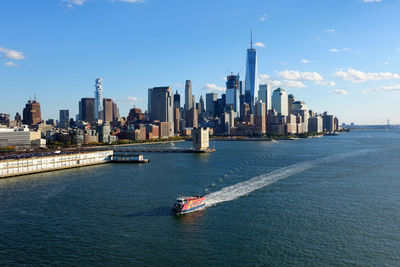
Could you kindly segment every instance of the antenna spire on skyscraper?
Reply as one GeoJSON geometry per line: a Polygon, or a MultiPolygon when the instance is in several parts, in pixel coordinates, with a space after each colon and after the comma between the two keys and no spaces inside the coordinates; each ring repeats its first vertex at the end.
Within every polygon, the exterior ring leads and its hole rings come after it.
{"type": "Polygon", "coordinates": [[[252,41],[252,28],[251,30],[251,36],[250,45],[250,49],[252,49],[253,42],[252,41]]]}

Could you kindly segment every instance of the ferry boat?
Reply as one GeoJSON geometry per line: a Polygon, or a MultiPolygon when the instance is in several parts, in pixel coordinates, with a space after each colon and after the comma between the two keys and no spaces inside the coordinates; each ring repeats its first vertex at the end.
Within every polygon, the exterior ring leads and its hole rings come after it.
{"type": "Polygon", "coordinates": [[[200,196],[197,195],[193,196],[187,196],[177,197],[176,201],[172,210],[177,214],[183,214],[193,212],[201,209],[205,207],[205,196],[200,196]]]}

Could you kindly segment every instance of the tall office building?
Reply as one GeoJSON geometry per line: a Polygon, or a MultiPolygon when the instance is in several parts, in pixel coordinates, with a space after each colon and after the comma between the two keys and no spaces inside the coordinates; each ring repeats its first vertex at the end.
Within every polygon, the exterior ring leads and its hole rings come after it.
{"type": "Polygon", "coordinates": [[[150,117],[151,121],[158,120],[161,122],[169,122],[173,123],[173,100],[172,91],[171,87],[167,86],[168,87],[156,87],[152,88],[151,103],[151,110],[150,117]]]}
{"type": "Polygon", "coordinates": [[[60,110],[59,126],[62,128],[68,128],[69,124],[70,117],[69,116],[69,110],[60,110]]]}
{"type": "Polygon", "coordinates": [[[240,95],[244,95],[245,94],[244,89],[244,85],[243,81],[240,81],[239,84],[240,95]]]}
{"type": "Polygon", "coordinates": [[[257,128],[256,132],[258,133],[256,134],[265,134],[266,132],[266,107],[265,109],[266,104],[260,100],[256,103],[255,109],[254,124],[255,124],[257,128]]]}
{"type": "Polygon", "coordinates": [[[80,102],[79,103],[80,110],[80,114],[79,116],[80,120],[88,122],[92,125],[94,125],[95,119],[94,115],[95,113],[95,99],[93,98],[82,98],[80,102]]]}
{"type": "Polygon", "coordinates": [[[289,94],[288,97],[288,113],[289,115],[292,114],[292,107],[294,102],[296,101],[294,96],[293,94],[289,94]]]}
{"type": "Polygon", "coordinates": [[[280,88],[278,88],[273,91],[272,100],[272,109],[273,109],[279,114],[277,115],[288,116],[288,98],[287,94],[285,90],[280,88]]]}
{"type": "Polygon", "coordinates": [[[152,109],[151,111],[152,96],[152,90],[153,90],[152,88],[148,88],[148,105],[147,110],[150,115],[151,113],[152,109]]]}
{"type": "Polygon", "coordinates": [[[308,108],[305,103],[304,101],[294,101],[292,105],[291,106],[291,114],[296,115],[298,115],[302,117],[303,125],[303,133],[309,132],[308,131],[308,127],[309,115],[308,108]]]}
{"type": "Polygon", "coordinates": [[[95,120],[102,119],[102,113],[103,109],[102,104],[102,91],[103,89],[102,78],[97,78],[95,81],[95,99],[94,116],[95,120]]]}
{"type": "Polygon", "coordinates": [[[23,118],[22,123],[28,125],[34,125],[39,123],[42,121],[41,116],[41,109],[40,104],[36,99],[34,100],[29,100],[24,109],[23,110],[23,118]]]}
{"type": "Polygon", "coordinates": [[[174,136],[174,120],[173,101],[173,97],[172,88],[169,86],[165,87],[156,87],[152,88],[151,103],[151,107],[150,120],[154,121],[157,120],[161,123],[166,122],[167,124],[164,123],[162,127],[164,132],[163,137],[166,133],[170,137],[174,136]],[[169,127],[166,130],[166,124],[169,127]]]}
{"type": "Polygon", "coordinates": [[[214,111],[215,106],[215,102],[216,102],[218,98],[218,94],[216,93],[207,93],[206,96],[206,110],[207,116],[214,117],[215,115],[215,109],[214,111]]]}
{"type": "Polygon", "coordinates": [[[204,114],[205,112],[205,105],[204,100],[202,95],[201,94],[199,101],[199,108],[198,113],[200,114],[204,114]]]}
{"type": "Polygon", "coordinates": [[[258,92],[257,61],[257,57],[256,50],[257,49],[253,48],[252,35],[251,36],[250,48],[247,51],[246,66],[245,89],[245,95],[247,95],[247,100],[250,106],[251,115],[252,114],[254,114],[254,109],[255,103],[258,97],[258,92]]]}
{"type": "Polygon", "coordinates": [[[272,107],[272,105],[271,100],[272,102],[271,95],[271,89],[269,84],[261,84],[260,86],[259,84],[258,99],[259,100],[261,100],[264,104],[265,102],[266,114],[272,107]]]}
{"type": "Polygon", "coordinates": [[[316,132],[318,133],[323,132],[323,120],[321,116],[318,116],[314,117],[310,117],[308,121],[308,131],[311,132],[316,132]]]}
{"type": "Polygon", "coordinates": [[[192,85],[191,80],[186,80],[185,87],[185,104],[184,109],[188,111],[190,111],[193,106],[193,100],[192,89],[192,85]]]}
{"type": "Polygon", "coordinates": [[[21,115],[17,112],[14,118],[15,122],[16,120],[16,125],[19,126],[21,125],[21,121],[22,119],[21,120],[21,115]]]}
{"type": "Polygon", "coordinates": [[[107,122],[112,122],[113,120],[113,100],[109,98],[103,98],[103,120],[107,122]]]}
{"type": "Polygon", "coordinates": [[[117,105],[114,101],[113,104],[113,121],[116,122],[118,121],[120,116],[119,115],[119,110],[117,105]]]}
{"type": "Polygon", "coordinates": [[[175,93],[173,98],[174,100],[173,105],[174,111],[177,107],[178,108],[180,109],[181,105],[180,99],[180,95],[177,90],[176,93],[175,93]]]}
{"type": "Polygon", "coordinates": [[[240,112],[240,86],[239,82],[240,78],[239,75],[235,75],[231,74],[231,75],[227,76],[226,89],[226,105],[231,107],[234,112],[236,112],[236,116],[239,116],[240,112]]]}
{"type": "Polygon", "coordinates": [[[323,120],[323,131],[330,132],[334,132],[335,127],[334,124],[334,116],[332,115],[328,115],[327,111],[326,113],[325,111],[322,116],[323,120]]]}

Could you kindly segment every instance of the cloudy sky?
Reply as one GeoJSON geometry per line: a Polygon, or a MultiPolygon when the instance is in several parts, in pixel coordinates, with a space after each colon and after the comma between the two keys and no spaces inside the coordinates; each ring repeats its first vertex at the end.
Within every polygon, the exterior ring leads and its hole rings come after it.
{"type": "Polygon", "coordinates": [[[305,101],[310,108],[317,112],[327,111],[338,116],[342,122],[365,124],[384,124],[388,118],[393,123],[400,123],[400,29],[400,0],[284,0],[280,1],[254,0],[32,0],[1,0],[0,5],[0,103],[0,112],[9,113],[21,112],[26,101],[35,95],[42,106],[43,119],[58,118],[58,109],[69,109],[74,116],[78,111],[79,98],[93,96],[95,77],[104,77],[104,97],[114,98],[119,105],[122,116],[126,116],[132,106],[146,108],[148,87],[169,85],[181,93],[186,79],[191,79],[196,99],[208,92],[224,92],[226,74],[240,73],[241,79],[245,78],[245,57],[252,28],[258,55],[259,82],[271,84],[272,88],[283,87],[297,99],[305,101]]]}

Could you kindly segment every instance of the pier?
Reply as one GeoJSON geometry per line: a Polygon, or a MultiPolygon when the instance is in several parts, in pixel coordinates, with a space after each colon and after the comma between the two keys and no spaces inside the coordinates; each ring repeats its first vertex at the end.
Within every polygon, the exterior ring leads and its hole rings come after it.
{"type": "Polygon", "coordinates": [[[205,150],[197,150],[193,148],[186,148],[188,149],[182,148],[120,148],[113,151],[116,153],[206,153],[215,152],[215,148],[208,148],[205,150]]]}
{"type": "Polygon", "coordinates": [[[22,157],[15,159],[0,160],[0,178],[4,178],[8,177],[52,171],[100,164],[110,162],[110,159],[113,154],[113,150],[106,150],[104,151],[99,151],[78,153],[62,154],[58,154],[46,156],[36,155],[34,154],[29,157],[22,157]]]}

